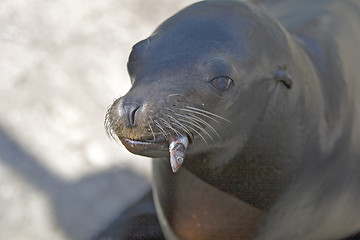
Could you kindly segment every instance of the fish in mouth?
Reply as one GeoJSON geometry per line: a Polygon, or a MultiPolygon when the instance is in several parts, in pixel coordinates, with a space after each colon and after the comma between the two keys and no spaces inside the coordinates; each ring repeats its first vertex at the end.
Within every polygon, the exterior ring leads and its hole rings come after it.
{"type": "Polygon", "coordinates": [[[173,138],[169,138],[169,146],[170,158],[170,162],[172,170],[174,173],[178,171],[182,164],[184,160],[186,151],[188,146],[188,138],[185,136],[178,136],[180,137],[173,138]]]}
{"type": "Polygon", "coordinates": [[[164,148],[168,142],[169,147],[168,147],[170,155],[170,162],[172,170],[174,173],[178,171],[184,161],[185,156],[187,148],[189,144],[188,136],[184,135],[172,135],[168,137],[168,141],[164,138],[156,140],[133,140],[126,138],[120,138],[120,140],[127,149],[132,152],[136,147],[138,150],[143,148],[142,152],[150,151],[148,149],[155,149],[159,150],[164,148]]]}

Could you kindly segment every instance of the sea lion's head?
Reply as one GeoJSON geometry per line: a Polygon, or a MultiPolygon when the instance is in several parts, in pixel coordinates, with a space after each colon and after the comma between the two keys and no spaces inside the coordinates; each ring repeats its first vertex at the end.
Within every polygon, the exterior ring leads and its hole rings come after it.
{"type": "Polygon", "coordinates": [[[129,151],[136,154],[152,157],[168,157],[171,143],[179,143],[180,153],[192,154],[208,151],[221,151],[235,142],[240,147],[247,140],[255,124],[259,121],[266,110],[270,100],[278,88],[287,92],[291,87],[291,78],[278,67],[286,63],[288,47],[285,41],[280,41],[284,33],[273,19],[246,5],[235,6],[226,2],[214,2],[210,1],[196,4],[185,9],[161,24],[152,35],[134,46],[128,60],[128,70],[131,80],[132,86],[128,93],[114,102],[107,112],[105,124],[110,135],[120,140],[129,151]]]}

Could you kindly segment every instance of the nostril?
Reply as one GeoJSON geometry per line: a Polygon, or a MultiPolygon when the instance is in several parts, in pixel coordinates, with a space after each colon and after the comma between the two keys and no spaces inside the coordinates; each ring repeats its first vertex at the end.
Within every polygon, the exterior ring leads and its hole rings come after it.
{"type": "Polygon", "coordinates": [[[139,110],[140,106],[139,104],[131,103],[132,104],[125,105],[124,108],[127,118],[127,119],[129,126],[134,127],[136,123],[136,112],[139,110]]]}
{"type": "Polygon", "coordinates": [[[135,114],[140,107],[141,106],[137,105],[130,111],[130,116],[128,117],[130,117],[129,121],[132,126],[136,125],[135,124],[135,114]]]}

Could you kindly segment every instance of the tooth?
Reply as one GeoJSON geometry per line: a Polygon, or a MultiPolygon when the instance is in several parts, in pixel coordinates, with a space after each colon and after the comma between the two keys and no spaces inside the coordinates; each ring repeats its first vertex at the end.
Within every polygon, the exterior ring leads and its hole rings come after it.
{"type": "Polygon", "coordinates": [[[186,136],[180,135],[182,136],[170,137],[169,140],[170,162],[172,170],[174,173],[178,171],[182,164],[184,160],[186,151],[188,146],[188,140],[186,136]]]}

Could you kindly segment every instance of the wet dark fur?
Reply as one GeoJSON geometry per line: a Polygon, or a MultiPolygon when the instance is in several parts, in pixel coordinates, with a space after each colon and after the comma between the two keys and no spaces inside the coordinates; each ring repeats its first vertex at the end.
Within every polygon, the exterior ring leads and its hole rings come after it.
{"type": "Polygon", "coordinates": [[[165,235],[171,239],[176,235],[183,239],[233,239],[240,235],[261,240],[272,240],[293,239],[299,240],[340,239],[360,232],[360,122],[360,85],[359,81],[360,39],[360,6],[358,1],[348,0],[306,0],[302,1],[288,0],[269,4],[265,1],[257,1],[266,11],[247,2],[227,1],[206,1],[187,8],[166,21],[148,38],[135,45],[129,59],[128,66],[132,87],[126,95],[115,101],[107,112],[105,125],[110,136],[120,140],[132,153],[160,158],[154,160],[154,195],[165,235]],[[184,134],[191,140],[185,156],[184,165],[176,175],[169,168],[168,138],[184,134]],[[233,81],[228,85],[221,81],[211,85],[213,80],[224,76],[233,81]]]}

